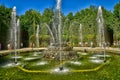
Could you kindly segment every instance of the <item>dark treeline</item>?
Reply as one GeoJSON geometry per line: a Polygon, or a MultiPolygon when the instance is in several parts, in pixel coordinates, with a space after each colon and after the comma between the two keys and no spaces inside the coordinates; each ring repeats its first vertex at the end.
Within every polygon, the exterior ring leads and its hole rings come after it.
{"type": "MultiPolygon", "coordinates": [[[[82,25],[83,42],[88,42],[89,44],[92,40],[95,44],[96,43],[97,29],[97,22],[96,20],[98,8],[95,6],[90,6],[89,8],[83,9],[77,12],[73,15],[73,13],[72,12],[68,13],[68,15],[61,14],[62,16],[62,41],[65,41],[70,43],[74,43],[77,47],[80,41],[80,35],[79,28],[81,23],[82,25]]],[[[17,18],[20,18],[21,36],[21,41],[24,45],[24,47],[28,47],[30,44],[31,43],[35,43],[36,41],[35,37],[37,25],[40,25],[40,34],[39,36],[40,46],[44,47],[49,45],[50,41],[50,37],[51,37],[49,32],[47,28],[47,25],[51,27],[54,16],[56,12],[51,8],[46,8],[42,14],[38,11],[31,9],[25,12],[26,13],[20,16],[17,16],[17,18]]],[[[120,2],[114,6],[114,10],[112,12],[107,10],[103,7],[102,8],[103,11],[104,25],[106,33],[106,41],[109,41],[111,44],[112,46],[113,42],[113,41],[117,41],[120,40],[120,2]]],[[[11,13],[12,9],[7,7],[3,5],[0,5],[0,44],[2,45],[2,49],[6,49],[7,48],[8,34],[9,36],[8,32],[10,27],[11,13]]]]}

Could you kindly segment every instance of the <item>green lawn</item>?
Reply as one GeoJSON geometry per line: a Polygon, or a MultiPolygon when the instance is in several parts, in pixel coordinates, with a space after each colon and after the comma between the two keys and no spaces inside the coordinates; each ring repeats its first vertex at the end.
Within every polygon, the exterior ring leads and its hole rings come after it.
{"type": "MultiPolygon", "coordinates": [[[[120,56],[118,55],[109,54],[111,55],[111,61],[103,66],[100,70],[91,72],[82,72],[84,73],[80,72],[76,73],[75,72],[59,73],[30,73],[24,72],[16,67],[11,67],[6,68],[0,67],[0,80],[119,80],[120,78],[120,56]]],[[[73,69],[77,70],[82,69],[86,69],[93,68],[100,65],[101,64],[96,64],[88,62],[88,58],[87,57],[91,55],[92,54],[88,55],[85,55],[81,57],[81,58],[76,61],[80,61],[80,62],[84,63],[78,66],[79,65],[73,65],[69,63],[64,63],[64,66],[70,68],[68,69],[73,69]]],[[[21,61],[27,64],[24,67],[24,68],[34,70],[48,70],[46,69],[51,70],[49,69],[53,68],[58,65],[58,62],[56,61],[47,61],[50,63],[42,66],[33,66],[34,63],[42,60],[25,61],[24,61],[21,59],[18,60],[21,61]]],[[[5,62],[8,58],[9,60],[9,56],[5,56],[7,57],[0,57],[0,63],[5,62]]],[[[25,54],[21,56],[28,57],[26,56],[29,56],[25,54]]]]}

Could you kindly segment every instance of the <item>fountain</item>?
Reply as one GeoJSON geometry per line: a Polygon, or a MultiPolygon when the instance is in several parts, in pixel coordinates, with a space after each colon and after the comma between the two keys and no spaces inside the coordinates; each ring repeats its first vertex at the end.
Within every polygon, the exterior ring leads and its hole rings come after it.
{"type": "Polygon", "coordinates": [[[14,48],[15,58],[14,56],[15,60],[15,63],[17,63],[17,57],[16,59],[17,53],[16,49],[20,48],[20,20],[18,19],[17,21],[16,16],[16,7],[14,6],[12,10],[11,18],[11,22],[10,35],[10,43],[9,41],[11,48],[14,48]]]}
{"type": "Polygon", "coordinates": [[[16,16],[16,7],[14,6],[12,10],[11,17],[11,26],[9,30],[9,35],[10,33],[8,40],[9,38],[8,43],[9,43],[8,46],[9,48],[7,49],[14,49],[14,56],[11,56],[9,60],[3,64],[3,67],[11,67],[22,64],[16,60],[19,59],[23,58],[21,57],[23,56],[18,56],[17,54],[17,50],[16,49],[20,48],[20,20],[18,19],[17,21],[16,16]],[[14,62],[10,61],[13,59],[14,59],[14,62]]]}
{"type": "Polygon", "coordinates": [[[71,64],[77,65],[81,65],[83,63],[76,61],[70,61],[71,64]]]}
{"type": "Polygon", "coordinates": [[[105,39],[104,32],[104,28],[103,24],[104,26],[104,22],[102,14],[102,9],[100,5],[98,9],[97,20],[96,18],[98,25],[98,36],[97,41],[99,42],[97,42],[99,47],[104,47],[105,39]]]}
{"type": "Polygon", "coordinates": [[[64,68],[64,70],[63,67],[59,67],[59,68],[56,68],[50,72],[55,73],[62,73],[62,74],[70,71],[68,70],[70,69],[64,68]],[[61,68],[62,68],[63,69],[59,69],[61,68]]]}
{"type": "MultiPolygon", "coordinates": [[[[61,9],[60,11],[61,5],[61,0],[57,0],[56,12],[57,11],[58,12],[57,16],[58,20],[57,18],[58,22],[57,26],[58,32],[57,31],[58,35],[58,39],[57,43],[59,44],[59,48],[60,60],[60,64],[62,61],[62,55],[61,50],[62,52],[61,44],[62,40],[61,42],[61,9]]],[[[63,70],[63,67],[61,66],[58,68],[61,70],[63,70]]]]}
{"type": "MultiPolygon", "coordinates": [[[[45,23],[44,24],[48,29],[50,33],[52,39],[50,40],[52,40],[50,46],[47,48],[49,49],[44,52],[46,54],[44,55],[46,59],[47,58],[53,59],[57,61],[59,61],[60,64],[64,61],[62,60],[66,60],[72,58],[70,57],[75,57],[73,58],[77,57],[77,55],[76,51],[73,51],[72,47],[70,47],[65,43],[63,43],[61,37],[62,33],[61,29],[62,31],[61,16],[61,9],[60,11],[61,5],[61,0],[57,0],[57,2],[56,11],[53,19],[52,20],[53,25],[51,26],[50,26],[45,23]]],[[[63,69],[63,65],[60,65],[59,69],[61,72],[63,69]]]]}
{"type": "Polygon", "coordinates": [[[20,46],[20,19],[17,19],[17,26],[16,24],[17,31],[16,36],[17,34],[17,47],[19,50],[20,46]]]}
{"type": "MultiPolygon", "coordinates": [[[[39,36],[40,28],[39,30],[40,26],[38,25],[37,24],[36,35],[36,44],[35,42],[36,48],[39,48],[39,36]]],[[[39,52],[35,51],[37,52],[33,52],[35,53],[32,55],[37,56],[38,56],[39,52]]]]}
{"type": "MultiPolygon", "coordinates": [[[[94,68],[94,65],[90,65],[93,63],[87,64],[90,62],[87,59],[88,56],[90,56],[86,53],[84,53],[73,51],[73,48],[68,46],[66,43],[62,43],[61,34],[62,36],[61,21],[61,17],[60,8],[61,0],[57,0],[57,9],[56,7],[57,12],[55,18],[56,21],[58,21],[59,22],[55,22],[53,20],[53,26],[48,26],[50,25],[45,24],[47,27],[52,37],[52,43],[48,48],[45,53],[40,52],[42,53],[36,52],[31,54],[33,55],[26,55],[28,56],[21,59],[21,57],[17,56],[17,52],[16,49],[17,49],[20,42],[17,40],[20,40],[20,36],[19,35],[20,31],[19,26],[20,26],[19,21],[20,23],[19,18],[16,23],[16,7],[13,8],[12,17],[12,27],[13,27],[11,32],[11,41],[14,41],[13,47],[14,46],[15,57],[12,57],[15,59],[15,63],[13,62],[8,64],[8,63],[3,66],[3,67],[7,66],[9,67],[13,67],[17,65],[20,65],[17,60],[20,59],[22,63],[22,60],[24,64],[20,66],[15,67],[19,69],[20,69],[26,73],[32,73],[32,76],[34,72],[35,74],[39,72],[41,73],[48,72],[46,73],[51,72],[56,74],[57,73],[63,73],[61,74],[71,72],[73,76],[73,72],[81,72],[81,73],[85,71],[85,72],[94,71],[98,70],[98,66],[97,68],[94,68]],[[90,66],[87,65],[93,66],[92,69],[85,69],[90,66]],[[14,30],[14,33],[12,33],[13,32],[14,30]],[[53,70],[48,70],[51,69],[53,70]],[[79,57],[80,55],[80,59],[79,57]],[[52,59],[54,60],[51,60],[52,59]],[[15,64],[16,63],[18,64],[15,64]]],[[[101,8],[98,10],[98,19],[99,31],[101,40],[100,43],[102,45],[103,45],[104,39],[104,35],[103,30],[104,30],[103,25],[103,18],[101,18],[101,14],[99,14],[101,8]],[[101,42],[102,41],[103,39],[103,42],[101,42]]],[[[98,56],[89,57],[90,60],[91,58],[91,62],[99,64],[103,62],[104,61],[99,58],[100,57],[103,55],[96,55],[98,56]]],[[[36,47],[39,48],[39,25],[37,25],[36,34],[36,47]]],[[[83,42],[82,39],[82,25],[81,23],[79,29],[80,33],[80,37],[81,43],[83,42]]],[[[105,57],[105,51],[104,53],[104,59],[105,57]]],[[[18,74],[19,72],[21,70],[18,70],[18,74]]],[[[17,72],[16,70],[15,74],[17,72]]]]}
{"type": "Polygon", "coordinates": [[[39,25],[37,25],[36,37],[36,47],[39,48],[39,25]]]}
{"type": "Polygon", "coordinates": [[[80,30],[79,28],[80,36],[80,41],[82,42],[79,43],[82,48],[83,44],[83,40],[82,31],[82,24],[80,24],[80,30]]]}
{"type": "Polygon", "coordinates": [[[30,61],[35,60],[40,58],[38,57],[28,57],[23,59],[26,61],[30,61]]]}
{"type": "Polygon", "coordinates": [[[97,20],[96,18],[98,25],[98,36],[97,41],[99,42],[97,42],[99,47],[100,47],[104,48],[104,61],[106,61],[105,57],[105,39],[104,28],[103,24],[104,26],[104,20],[102,14],[102,9],[100,5],[98,9],[97,20]]]}
{"type": "Polygon", "coordinates": [[[3,63],[5,64],[1,66],[5,68],[10,67],[15,67],[16,65],[20,65],[22,63],[18,63],[16,64],[12,62],[6,62],[8,63],[3,63]]]}
{"type": "Polygon", "coordinates": [[[48,63],[49,62],[43,61],[39,62],[35,65],[44,65],[48,63]]]}

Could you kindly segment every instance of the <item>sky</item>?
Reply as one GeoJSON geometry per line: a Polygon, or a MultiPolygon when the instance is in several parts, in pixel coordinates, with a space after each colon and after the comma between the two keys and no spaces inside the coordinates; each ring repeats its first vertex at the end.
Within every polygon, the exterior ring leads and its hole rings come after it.
{"type": "MultiPolygon", "coordinates": [[[[0,0],[0,5],[3,4],[7,7],[9,8],[13,8],[15,5],[17,9],[17,14],[20,15],[25,14],[26,11],[30,9],[34,9],[41,12],[42,13],[44,12],[45,8],[54,8],[55,10],[56,4],[56,0],[0,0]]],[[[63,12],[66,16],[69,12],[77,13],[76,12],[89,7],[91,5],[98,6],[96,7],[101,6],[102,6],[106,9],[110,11],[113,11],[114,7],[114,5],[120,1],[120,0],[62,0],[61,8],[62,14],[63,12]]]]}

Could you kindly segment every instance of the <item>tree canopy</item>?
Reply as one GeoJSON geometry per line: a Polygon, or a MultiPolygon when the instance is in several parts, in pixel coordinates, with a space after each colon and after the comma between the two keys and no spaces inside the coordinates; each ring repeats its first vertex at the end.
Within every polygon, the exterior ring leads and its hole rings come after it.
{"type": "MultiPolygon", "coordinates": [[[[62,13],[61,12],[62,18],[62,41],[78,44],[80,41],[80,34],[79,30],[80,28],[80,24],[82,24],[82,30],[83,38],[83,42],[90,42],[92,41],[96,43],[96,38],[98,30],[96,18],[97,18],[97,12],[98,10],[96,6],[90,6],[89,8],[83,9],[73,14],[73,12],[69,12],[66,16],[62,13]]],[[[40,25],[40,29],[39,38],[40,44],[48,45],[50,41],[50,37],[49,31],[47,27],[48,26],[50,27],[54,24],[52,23],[53,21],[58,22],[54,20],[54,17],[56,13],[52,8],[46,8],[42,14],[40,12],[33,9],[29,9],[29,10],[25,12],[26,13],[17,17],[20,17],[21,35],[21,42],[22,42],[27,46],[28,46],[30,42],[35,43],[35,37],[37,26],[38,25],[40,25]]],[[[112,37],[110,38],[111,42],[110,40],[111,45],[114,39],[114,41],[120,40],[120,2],[116,3],[118,4],[115,4],[113,12],[111,11],[106,10],[103,6],[102,9],[104,21],[104,26],[106,30],[105,30],[108,34],[105,35],[113,35],[113,39],[112,39],[112,37]]],[[[7,43],[8,31],[10,27],[11,13],[12,9],[10,8],[5,7],[4,5],[0,5],[0,42],[5,50],[7,43]]]]}

